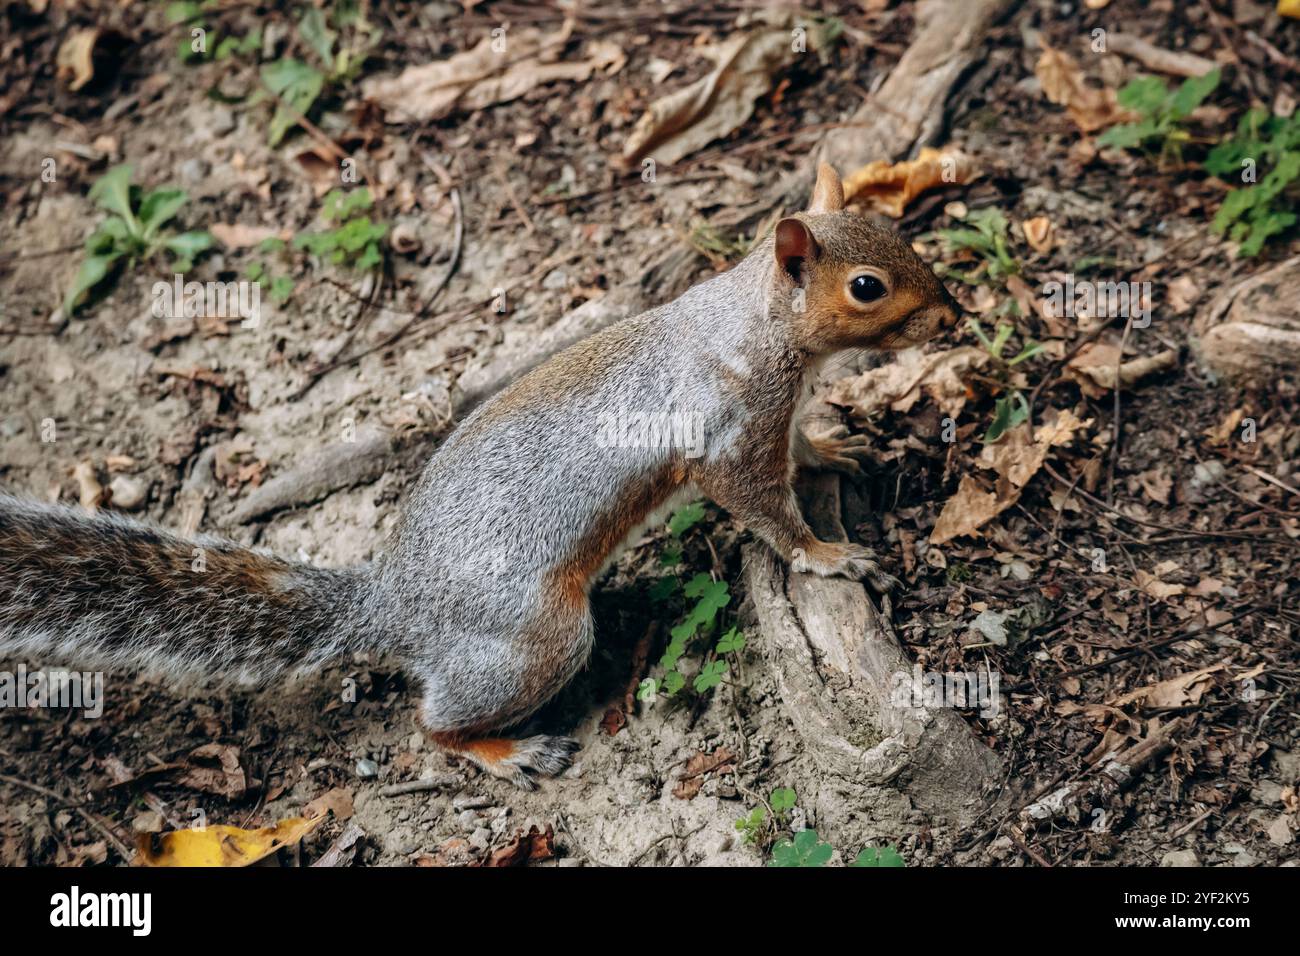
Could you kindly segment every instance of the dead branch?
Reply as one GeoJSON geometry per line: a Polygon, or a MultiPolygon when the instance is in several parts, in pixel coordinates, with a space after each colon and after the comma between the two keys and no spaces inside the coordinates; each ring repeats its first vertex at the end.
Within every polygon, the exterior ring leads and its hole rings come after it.
{"type": "Polygon", "coordinates": [[[1147,69],[1166,74],[1185,77],[1200,77],[1218,67],[1214,61],[1190,53],[1166,50],[1155,46],[1137,37],[1127,34],[1111,33],[1107,38],[1108,49],[1136,60],[1147,69]]]}
{"type": "Polygon", "coordinates": [[[1143,739],[1122,752],[1103,758],[1098,772],[1093,778],[1073,782],[1026,806],[1020,813],[1021,819],[1028,828],[1060,819],[1076,823],[1098,809],[1106,810],[1118,795],[1129,788],[1143,769],[1173,746],[1173,737],[1185,727],[1183,718],[1178,718],[1153,730],[1143,739]]]}

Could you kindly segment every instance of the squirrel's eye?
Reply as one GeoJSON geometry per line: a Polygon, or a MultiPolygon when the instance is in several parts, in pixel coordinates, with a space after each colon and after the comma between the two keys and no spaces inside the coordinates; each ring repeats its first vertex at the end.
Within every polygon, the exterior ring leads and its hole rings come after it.
{"type": "Polygon", "coordinates": [[[881,280],[871,275],[859,275],[852,279],[850,285],[851,294],[859,302],[870,302],[883,297],[886,293],[886,287],[881,280]]]}

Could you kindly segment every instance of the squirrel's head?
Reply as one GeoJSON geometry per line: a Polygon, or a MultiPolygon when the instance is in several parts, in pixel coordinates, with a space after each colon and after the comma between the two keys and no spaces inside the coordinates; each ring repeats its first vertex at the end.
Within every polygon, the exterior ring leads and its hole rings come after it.
{"type": "Polygon", "coordinates": [[[955,326],[962,310],[940,280],[902,238],[845,208],[843,185],[834,168],[822,163],[808,211],[779,221],[774,236],[776,294],[788,296],[787,307],[776,306],[788,316],[802,347],[815,354],[850,348],[900,349],[924,343],[943,330],[955,326]]]}

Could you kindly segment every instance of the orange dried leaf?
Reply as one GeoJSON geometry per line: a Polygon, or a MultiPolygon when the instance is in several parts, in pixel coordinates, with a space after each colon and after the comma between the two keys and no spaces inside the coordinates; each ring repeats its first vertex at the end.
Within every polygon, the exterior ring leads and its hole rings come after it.
{"type": "Polygon", "coordinates": [[[958,150],[924,147],[917,159],[896,163],[880,160],[868,164],[845,178],[844,187],[846,202],[866,205],[888,216],[899,218],[914,199],[928,190],[966,184],[979,176],[971,159],[958,150]]]}

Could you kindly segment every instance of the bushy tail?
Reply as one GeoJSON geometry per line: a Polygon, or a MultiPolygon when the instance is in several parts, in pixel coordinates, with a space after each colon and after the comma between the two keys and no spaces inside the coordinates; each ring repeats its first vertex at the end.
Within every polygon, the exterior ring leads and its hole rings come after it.
{"type": "Polygon", "coordinates": [[[239,683],[262,683],[290,672],[305,671],[360,645],[359,607],[365,576],[361,570],[324,570],[282,560],[211,537],[186,540],[154,527],[111,514],[93,515],[65,507],[29,502],[0,493],[0,653],[77,666],[137,668],[169,678],[212,677],[239,683]]]}

